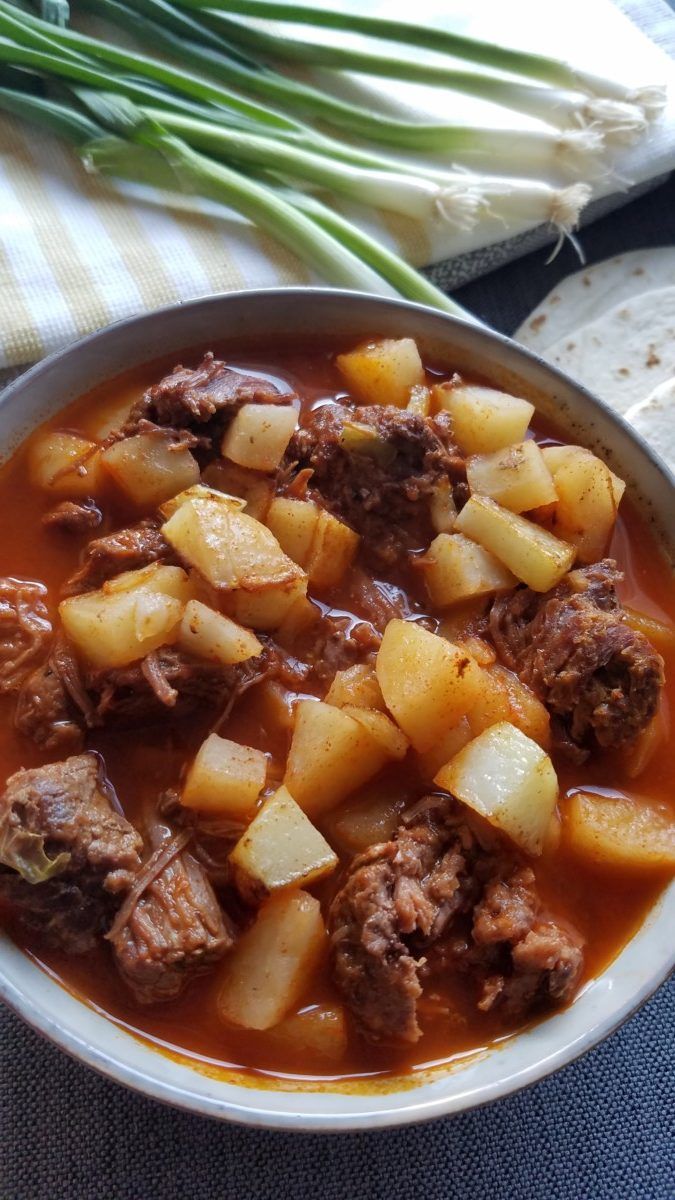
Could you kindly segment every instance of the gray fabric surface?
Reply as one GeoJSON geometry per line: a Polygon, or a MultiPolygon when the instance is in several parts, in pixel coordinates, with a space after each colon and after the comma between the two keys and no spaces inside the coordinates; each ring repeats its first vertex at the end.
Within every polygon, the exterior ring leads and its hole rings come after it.
{"type": "MultiPolygon", "coordinates": [[[[675,980],[671,980],[637,1016],[602,1046],[556,1076],[493,1107],[429,1125],[384,1133],[331,1137],[266,1133],[228,1127],[161,1107],[100,1078],[40,1040],[7,1011],[0,1012],[0,1197],[4,1200],[260,1200],[289,1200],[317,1194],[324,1200],[568,1200],[675,1200],[675,980]]],[[[499,329],[510,332],[558,279],[576,267],[572,251],[568,249],[548,268],[541,250],[461,289],[457,298],[499,329]]],[[[582,236],[590,262],[643,245],[675,244],[675,179],[622,211],[600,221],[582,236]]]]}

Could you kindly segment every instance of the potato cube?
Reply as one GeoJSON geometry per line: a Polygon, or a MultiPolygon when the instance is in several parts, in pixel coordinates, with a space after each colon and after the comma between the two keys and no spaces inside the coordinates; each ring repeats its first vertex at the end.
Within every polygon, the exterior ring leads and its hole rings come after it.
{"type": "Polygon", "coordinates": [[[174,441],[161,429],[129,437],[115,443],[100,453],[102,465],[126,497],[139,508],[150,509],[195,484],[199,478],[199,465],[189,449],[174,441]]]}
{"type": "Polygon", "coordinates": [[[63,432],[53,431],[39,434],[31,443],[28,454],[29,477],[32,484],[60,496],[95,496],[101,487],[100,453],[95,443],[77,435],[63,432]]]}
{"type": "Polygon", "coordinates": [[[448,607],[478,596],[489,595],[515,587],[517,583],[515,576],[490,552],[460,533],[440,533],[432,542],[425,555],[416,560],[423,572],[425,583],[433,605],[440,608],[448,607]]]}
{"type": "Polygon", "coordinates": [[[559,537],[576,548],[578,561],[591,564],[604,556],[615,523],[617,511],[615,489],[610,471],[600,459],[586,451],[574,448],[574,452],[565,456],[553,473],[558,499],[547,525],[559,537]]]}
{"type": "Polygon", "coordinates": [[[197,600],[190,600],[185,607],[178,634],[178,643],[183,649],[197,657],[228,665],[239,663],[260,655],[263,651],[263,646],[252,632],[197,600]]]}
{"type": "Polygon", "coordinates": [[[182,505],[191,500],[208,500],[223,504],[227,508],[237,511],[243,511],[245,507],[245,501],[236,495],[231,495],[203,483],[198,483],[171,497],[158,506],[160,513],[167,521],[182,505]]]}
{"type": "Polygon", "coordinates": [[[467,477],[471,492],[480,495],[489,496],[513,512],[522,512],[555,502],[557,494],[552,475],[537,444],[532,438],[489,454],[471,456],[467,462],[467,477]]]}
{"type": "Polygon", "coordinates": [[[447,730],[437,742],[427,750],[417,754],[417,761],[420,771],[426,782],[432,783],[438,771],[456,755],[474,736],[467,717],[463,717],[458,724],[447,730]]]}
{"type": "Polygon", "coordinates": [[[297,411],[291,406],[249,403],[242,406],[238,411],[223,438],[221,449],[223,455],[242,467],[267,472],[276,470],[280,464],[288,444],[297,424],[297,411]]]}
{"type": "Polygon", "coordinates": [[[612,868],[672,873],[675,869],[675,822],[663,812],[645,800],[635,797],[602,795],[578,791],[568,798],[564,807],[564,838],[567,845],[577,854],[600,865],[612,868]]]}
{"type": "MultiPolygon", "coordinates": [[[[593,457],[592,452],[582,446],[564,445],[547,446],[543,448],[542,455],[554,479],[557,471],[560,466],[581,454],[593,457]]],[[[626,488],[625,482],[607,467],[612,483],[612,490],[617,510],[626,488]]]]}
{"type": "Polygon", "coordinates": [[[212,586],[228,591],[239,588],[253,592],[289,585],[304,578],[303,572],[282,550],[273,534],[260,522],[213,499],[192,499],[182,504],[162,527],[163,534],[182,559],[199,571],[212,586]]]}
{"type": "Polygon", "coordinates": [[[294,499],[283,497],[274,497],[267,512],[266,523],[284,552],[299,566],[304,567],[309,557],[321,511],[318,505],[311,501],[294,499]]]}
{"type": "Polygon", "coordinates": [[[219,460],[207,465],[202,474],[203,483],[209,485],[210,488],[241,499],[243,508],[247,515],[264,522],[274,494],[274,485],[268,476],[248,470],[226,460],[219,460]]]}
{"type": "Polygon", "coordinates": [[[296,706],[295,724],[283,782],[301,808],[311,817],[316,817],[327,811],[377,773],[391,756],[369,730],[342,710],[320,701],[300,700],[296,706]]]}
{"type": "Polygon", "coordinates": [[[453,435],[462,452],[467,455],[491,453],[523,440],[534,411],[534,406],[526,400],[486,387],[460,384],[444,383],[433,387],[433,400],[439,408],[451,414],[453,435]]]}
{"type": "Polygon", "coordinates": [[[455,529],[478,543],[493,554],[519,579],[538,592],[544,592],[555,586],[572,566],[575,556],[575,549],[521,515],[509,511],[487,497],[472,496],[459,514],[455,529]]]}
{"type": "Polygon", "coordinates": [[[119,432],[125,424],[130,414],[135,401],[127,397],[123,399],[116,398],[113,402],[104,403],[103,405],[97,404],[92,413],[86,415],[85,427],[88,434],[98,442],[103,442],[113,433],[119,432]]]}
{"type": "Polygon", "coordinates": [[[341,710],[359,723],[372,737],[385,753],[387,757],[393,760],[403,760],[409,748],[408,740],[387,714],[381,711],[368,709],[358,706],[347,705],[341,710]]]}
{"type": "Polygon", "coordinates": [[[436,484],[431,495],[429,508],[432,527],[436,533],[449,533],[453,530],[457,515],[457,508],[455,502],[451,483],[446,478],[436,484]]]}
{"type": "Polygon", "coordinates": [[[628,606],[624,606],[627,623],[634,629],[641,633],[662,653],[675,653],[675,625],[669,621],[665,621],[648,614],[636,610],[628,606]]]}
{"type": "Polygon", "coordinates": [[[355,398],[365,404],[393,405],[403,409],[409,403],[412,387],[424,385],[425,380],[424,369],[415,341],[410,338],[386,339],[365,344],[350,352],[338,356],[336,360],[339,369],[355,398]]]}
{"type": "Polygon", "coordinates": [[[258,904],[271,892],[291,886],[305,886],[333,871],[337,865],[337,858],[330,845],[313,825],[284,786],[266,800],[230,854],[229,859],[239,891],[250,904],[258,904]]]}
{"type": "Polygon", "coordinates": [[[337,672],[325,697],[325,702],[340,708],[349,705],[367,709],[383,710],[385,705],[374,667],[367,664],[356,664],[351,667],[337,672]]]}
{"type": "Polygon", "coordinates": [[[267,757],[262,751],[231,741],[212,732],[203,742],[187,774],[181,796],[182,806],[224,816],[237,820],[244,820],[249,817],[265,784],[267,768],[267,757]]]}
{"type": "Polygon", "coordinates": [[[533,692],[517,676],[497,662],[487,668],[486,674],[504,690],[508,703],[508,711],[506,719],[547,751],[550,747],[551,738],[550,731],[550,716],[545,706],[533,692]]]}
{"type": "Polygon", "coordinates": [[[65,634],[81,654],[93,665],[102,668],[123,666],[142,658],[153,650],[176,639],[190,581],[181,569],[154,564],[148,568],[126,573],[105,584],[102,589],[69,598],[60,603],[59,612],[65,634]]]}
{"type": "Polygon", "coordinates": [[[325,950],[326,936],[319,901],[304,891],[287,890],[274,895],[263,904],[254,923],[243,935],[225,961],[218,1001],[219,1015],[223,1021],[248,1029],[265,1030],[277,1024],[297,1005],[308,986],[325,950]]]}
{"type": "Polygon", "coordinates": [[[340,1007],[328,1007],[320,1005],[288,1017],[267,1032],[266,1037],[267,1044],[275,1048],[286,1049],[295,1055],[299,1052],[319,1057],[328,1061],[340,1061],[346,1052],[348,1043],[348,1031],[344,1010],[340,1007]]]}
{"type": "Polygon", "coordinates": [[[408,411],[420,416],[426,417],[430,414],[431,406],[431,394],[430,390],[427,386],[420,384],[416,384],[411,388],[410,397],[407,406],[408,411]]]}
{"type": "Polygon", "coordinates": [[[396,619],[388,622],[376,660],[377,678],[387,707],[416,750],[423,752],[429,748],[469,712],[480,683],[480,668],[467,652],[428,631],[416,622],[396,619]]]}
{"type": "Polygon", "coordinates": [[[258,591],[235,591],[228,595],[225,602],[230,616],[241,624],[260,631],[280,630],[284,623],[299,615],[305,623],[310,616],[305,607],[307,584],[307,579],[304,575],[291,581],[258,591]]]}
{"type": "Polygon", "coordinates": [[[558,782],[551,760],[541,747],[508,722],[501,722],[490,727],[466,745],[435,777],[436,784],[455,796],[508,836],[528,854],[541,854],[558,798],[558,782]]]}
{"type": "Polygon", "coordinates": [[[362,800],[346,809],[340,808],[330,820],[330,833],[335,842],[346,851],[352,854],[362,853],[372,845],[390,840],[393,836],[400,823],[400,817],[406,802],[405,797],[397,794],[388,785],[385,791],[380,790],[374,795],[362,800]]]}

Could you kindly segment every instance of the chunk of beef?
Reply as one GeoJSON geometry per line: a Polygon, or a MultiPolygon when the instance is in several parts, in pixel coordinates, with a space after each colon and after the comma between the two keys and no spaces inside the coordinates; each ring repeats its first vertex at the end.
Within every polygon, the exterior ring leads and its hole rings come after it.
{"type": "Polygon", "coordinates": [[[123,725],[139,721],[152,722],[166,717],[168,709],[181,717],[204,704],[218,709],[233,704],[244,691],[276,668],[274,656],[269,652],[249,661],[227,667],[191,656],[172,646],[162,647],[138,662],[120,668],[104,669],[81,668],[66,643],[59,638],[55,643],[48,661],[30,676],[19,694],[15,715],[15,725],[19,731],[47,749],[81,746],[84,730],[112,722],[123,725]]]}
{"type": "Polygon", "coordinates": [[[313,626],[306,646],[303,645],[303,656],[316,678],[325,683],[330,683],[337,672],[355,664],[367,660],[379,647],[381,637],[369,622],[355,622],[352,618],[329,614],[325,615],[313,626]]]}
{"type": "Polygon", "coordinates": [[[93,499],[86,499],[77,502],[69,500],[63,501],[42,516],[42,524],[47,528],[75,535],[85,534],[98,527],[102,521],[102,513],[93,499]]]}
{"type": "Polygon", "coordinates": [[[104,582],[124,572],[141,568],[155,562],[175,564],[177,560],[173,550],[165,540],[155,519],[147,518],[136,525],[124,528],[91,541],[86,548],[81,567],[64,585],[62,592],[65,597],[100,588],[104,582]]]}
{"type": "Polygon", "coordinates": [[[552,726],[559,748],[582,762],[594,742],[603,747],[618,747],[631,741],[646,727],[656,711],[664,681],[663,661],[644,636],[629,626],[616,594],[616,584],[622,577],[611,559],[572,571],[551,591],[542,595],[524,587],[495,601],[490,616],[491,635],[501,658],[545,702],[553,716],[552,726]]]}
{"type": "Polygon", "coordinates": [[[580,938],[544,913],[535,889],[533,872],[514,863],[514,856],[471,829],[457,804],[449,798],[434,797],[410,812],[392,841],[374,846],[355,860],[329,914],[335,980],[365,1035],[374,1040],[415,1041],[422,1035],[416,1013],[424,982],[450,970],[468,976],[478,992],[478,1006],[484,1011],[499,1005],[510,1015],[521,1017],[541,1003],[562,1003],[570,999],[579,982],[583,961],[580,938]]]}
{"type": "Polygon", "coordinates": [[[391,563],[420,542],[420,523],[428,512],[430,498],[439,482],[448,479],[458,483],[465,479],[464,464],[443,423],[392,407],[374,406],[352,409],[338,405],[327,405],[310,413],[304,426],[296,431],[286,452],[287,488],[292,490],[297,473],[311,471],[310,490],[331,511],[362,535],[366,552],[379,561],[391,563]]]}
{"type": "Polygon", "coordinates": [[[51,634],[51,627],[45,602],[47,592],[44,586],[36,582],[12,578],[0,578],[0,693],[17,690],[43,654],[51,634]]]}
{"type": "Polygon", "coordinates": [[[108,924],[118,896],[129,888],[141,862],[142,839],[131,825],[112,805],[112,792],[97,755],[86,753],[38,768],[17,771],[8,781],[0,803],[0,861],[5,869],[0,875],[0,894],[9,902],[18,918],[70,952],[80,953],[90,948],[96,936],[108,924]]]}
{"type": "Polygon", "coordinates": [[[196,369],[176,366],[173,371],[147,390],[142,398],[132,409],[122,431],[125,436],[136,433],[141,421],[149,421],[157,425],[178,428],[188,428],[207,425],[215,417],[220,417],[219,428],[221,433],[225,423],[244,403],[288,403],[291,397],[282,393],[269,381],[238,372],[217,359],[209,351],[196,369]]]}
{"type": "Polygon", "coordinates": [[[440,803],[427,808],[414,823],[400,827],[393,841],[373,846],[353,862],[347,880],[333,901],[329,916],[334,974],[336,982],[365,1035],[374,1040],[380,1039],[413,1042],[422,1035],[417,1018],[417,1002],[422,994],[417,957],[423,945],[442,936],[455,914],[465,906],[471,886],[470,861],[474,851],[475,840],[451,804],[440,803]]]}
{"type": "Polygon", "coordinates": [[[183,834],[168,842],[161,843],[151,858],[141,870],[108,935],[119,971],[139,1002],[150,1003],[176,998],[196,971],[217,961],[234,942],[234,931],[221,909],[202,867],[185,846],[190,834],[183,834]]]}

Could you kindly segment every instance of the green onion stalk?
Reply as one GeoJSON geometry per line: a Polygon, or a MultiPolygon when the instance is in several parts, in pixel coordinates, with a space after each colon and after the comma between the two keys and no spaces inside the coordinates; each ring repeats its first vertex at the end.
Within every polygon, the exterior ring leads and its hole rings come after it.
{"type": "Polygon", "coordinates": [[[212,28],[223,33],[236,45],[260,55],[264,61],[325,68],[430,85],[457,91],[539,119],[560,129],[595,126],[611,144],[630,144],[643,135],[649,125],[645,110],[648,106],[630,102],[585,95],[577,91],[527,83],[481,72],[418,62],[346,47],[306,41],[275,35],[232,19],[219,9],[202,9],[202,19],[212,28]]]}
{"type": "MultiPolygon", "coordinates": [[[[460,307],[395,256],[372,244],[367,257],[353,252],[344,230],[341,238],[336,227],[332,232],[279,194],[221,163],[216,163],[198,153],[123,98],[101,92],[89,97],[103,124],[64,104],[14,89],[0,88],[0,110],[38,124],[44,129],[69,141],[89,170],[165,189],[198,195],[230,207],[275,238],[334,285],[377,294],[398,295],[420,301],[463,318],[473,320],[460,307]],[[375,265],[381,252],[386,263],[386,271],[379,274],[375,265]],[[112,124],[113,133],[105,131],[112,124]]],[[[365,250],[368,240],[364,233],[359,244],[365,250]]]]}
{"type": "MultiPolygon", "coordinates": [[[[569,176],[596,179],[608,175],[604,159],[604,140],[600,131],[592,128],[517,130],[466,125],[398,121],[334,97],[261,66],[254,60],[242,57],[231,43],[165,0],[131,0],[127,5],[115,0],[80,0],[80,6],[133,34],[136,38],[223,81],[302,114],[348,130],[349,134],[405,149],[440,152],[462,165],[512,173],[516,164],[518,173],[545,174],[558,171],[569,176]]],[[[306,146],[356,164],[371,165],[334,139],[323,137],[307,127],[304,137],[298,132],[295,140],[302,140],[306,146]]]]}
{"type": "Polygon", "coordinates": [[[415,25],[382,17],[284,2],[279,0],[176,0],[183,7],[190,10],[210,10],[249,17],[353,32],[373,38],[420,48],[547,83],[550,87],[581,92],[589,96],[637,105],[649,120],[654,119],[664,109],[666,98],[665,86],[653,84],[633,88],[614,80],[585,71],[555,57],[533,53],[427,26],[415,25]]]}

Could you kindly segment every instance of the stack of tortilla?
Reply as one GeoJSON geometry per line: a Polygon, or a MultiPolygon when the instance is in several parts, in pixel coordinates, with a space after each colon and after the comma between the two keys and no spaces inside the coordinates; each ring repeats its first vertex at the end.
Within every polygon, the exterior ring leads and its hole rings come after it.
{"type": "Polygon", "coordinates": [[[623,415],[675,471],[675,246],[629,252],[578,272],[562,281],[537,307],[515,333],[515,339],[579,381],[623,415]]]}

